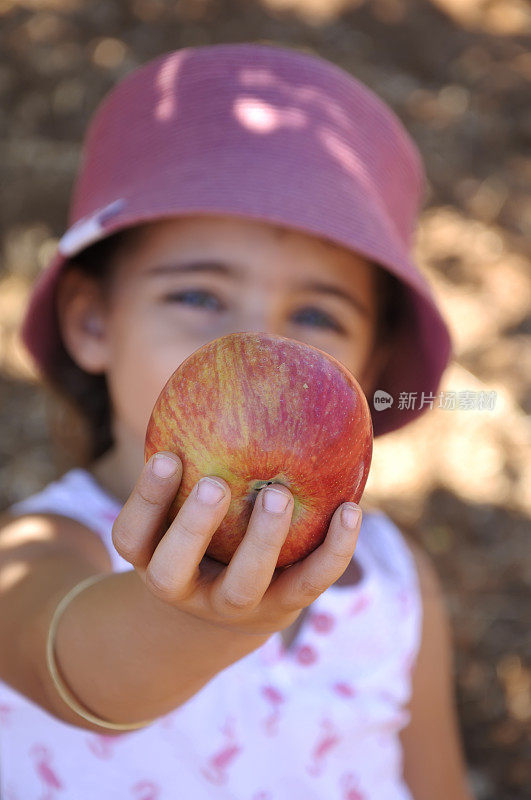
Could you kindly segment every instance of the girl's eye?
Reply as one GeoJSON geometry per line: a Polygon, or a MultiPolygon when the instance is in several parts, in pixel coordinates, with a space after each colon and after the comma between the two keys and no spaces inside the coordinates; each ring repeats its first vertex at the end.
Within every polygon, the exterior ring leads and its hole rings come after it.
{"type": "Polygon", "coordinates": [[[327,314],[313,307],[309,307],[304,309],[303,309],[295,315],[295,320],[301,324],[308,324],[308,319],[312,325],[312,320],[317,320],[317,327],[327,327],[341,333],[345,330],[338,324],[327,314]]]}
{"type": "MultiPolygon", "coordinates": [[[[168,302],[177,302],[203,309],[212,310],[221,310],[223,306],[216,296],[209,291],[201,290],[184,290],[184,291],[168,295],[163,299],[168,302]]],[[[345,330],[327,314],[313,307],[307,307],[299,311],[295,316],[295,322],[302,324],[308,324],[320,327],[328,328],[342,334],[345,330]]]]}
{"type": "Polygon", "coordinates": [[[164,298],[165,301],[173,301],[187,304],[202,308],[213,309],[218,309],[222,307],[217,297],[213,294],[207,291],[199,290],[187,290],[182,292],[176,293],[169,295],[164,298]]]}

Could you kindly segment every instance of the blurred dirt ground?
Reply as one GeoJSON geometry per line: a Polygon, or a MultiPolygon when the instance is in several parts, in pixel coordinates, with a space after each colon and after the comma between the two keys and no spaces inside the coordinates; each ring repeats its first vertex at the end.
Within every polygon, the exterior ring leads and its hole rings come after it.
{"type": "Polygon", "coordinates": [[[531,485],[530,434],[531,386],[529,233],[531,226],[530,178],[531,108],[529,101],[531,10],[525,0],[180,0],[113,0],[0,0],[0,198],[3,245],[0,272],[0,509],[36,491],[72,465],[67,454],[53,449],[48,424],[60,424],[61,414],[48,407],[17,333],[29,287],[51,256],[66,224],[68,202],[87,122],[103,95],[128,71],[163,52],[185,46],[230,41],[267,41],[315,52],[346,68],[376,91],[404,121],[424,156],[430,185],[414,253],[431,280],[453,332],[456,354],[439,390],[496,392],[494,409],[433,409],[402,431],[377,440],[366,497],[384,508],[406,533],[424,544],[442,580],[453,627],[458,710],[471,784],[478,800],[525,800],[531,785],[531,750],[528,736],[531,717],[530,549],[531,485]]]}

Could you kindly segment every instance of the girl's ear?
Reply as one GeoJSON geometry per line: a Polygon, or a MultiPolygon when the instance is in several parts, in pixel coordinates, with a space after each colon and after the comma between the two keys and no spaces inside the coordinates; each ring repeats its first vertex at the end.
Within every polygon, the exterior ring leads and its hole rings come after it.
{"type": "Polygon", "coordinates": [[[359,382],[369,402],[373,394],[378,388],[383,388],[376,385],[379,376],[382,372],[391,354],[391,345],[389,341],[385,341],[378,344],[366,361],[363,371],[361,372],[359,382]]]}
{"type": "Polygon", "coordinates": [[[56,296],[56,307],[62,339],[66,350],[79,367],[92,374],[99,374],[106,371],[108,363],[108,344],[106,336],[107,326],[107,313],[101,295],[101,291],[95,280],[87,276],[74,266],[68,269],[60,278],[56,296]]]}

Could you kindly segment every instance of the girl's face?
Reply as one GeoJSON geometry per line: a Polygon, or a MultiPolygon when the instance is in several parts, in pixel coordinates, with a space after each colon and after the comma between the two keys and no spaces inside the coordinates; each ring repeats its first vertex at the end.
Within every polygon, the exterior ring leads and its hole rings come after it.
{"type": "Polygon", "coordinates": [[[168,378],[185,358],[208,341],[235,331],[262,331],[300,340],[328,352],[344,364],[358,380],[367,395],[379,367],[379,354],[373,352],[378,306],[375,268],[363,259],[324,240],[257,221],[231,216],[198,216],[164,219],[144,226],[130,248],[117,254],[113,279],[105,298],[80,277],[69,277],[73,283],[60,302],[63,337],[72,356],[81,367],[92,373],[105,372],[114,411],[115,450],[122,453],[125,464],[133,460],[134,483],[143,464],[143,446],[147,423],[156,400],[168,378]]]}

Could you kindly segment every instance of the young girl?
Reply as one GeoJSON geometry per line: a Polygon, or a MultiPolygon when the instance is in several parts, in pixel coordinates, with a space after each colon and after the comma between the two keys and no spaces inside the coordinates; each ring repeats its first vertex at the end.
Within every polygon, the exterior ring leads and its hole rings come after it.
{"type": "Polygon", "coordinates": [[[181,362],[204,343],[235,330],[265,331],[300,340],[329,352],[353,372],[369,399],[375,437],[409,423],[423,408],[399,402],[400,392],[435,393],[450,353],[450,337],[427,284],[409,255],[425,178],[419,153],[398,118],[375,94],[343,70],[319,57],[274,45],[246,43],[187,48],[162,55],[126,76],[103,100],[88,129],[67,229],[54,259],[33,287],[21,335],[44,381],[77,405],[93,435],[88,460],[5,512],[0,530],[0,795],[7,800],[122,798],[261,800],[406,800],[470,800],[455,711],[449,626],[435,569],[382,512],[346,504],[335,511],[323,543],[304,559],[281,571],[274,568],[289,527],[294,500],[288,486],[269,487],[255,503],[245,537],[227,567],[203,555],[228,507],[231,486],[218,475],[203,476],[168,529],[163,518],[179,486],[183,465],[172,452],[143,462],[144,437],[151,410],[165,382],[181,362]],[[375,392],[392,398],[375,406],[375,392]]]}

